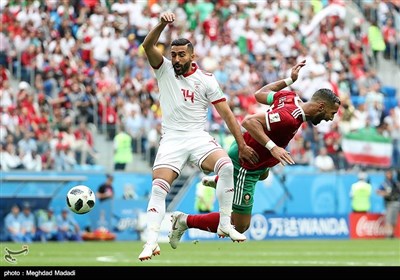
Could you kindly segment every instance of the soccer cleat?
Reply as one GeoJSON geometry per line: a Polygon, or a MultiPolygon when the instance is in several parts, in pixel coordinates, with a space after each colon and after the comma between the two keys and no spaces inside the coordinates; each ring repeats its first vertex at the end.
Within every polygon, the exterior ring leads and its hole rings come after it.
{"type": "Polygon", "coordinates": [[[160,248],[158,244],[156,243],[147,243],[142,247],[144,248],[138,258],[139,258],[140,261],[149,260],[152,258],[152,256],[159,255],[160,255],[160,248]]]}
{"type": "Polygon", "coordinates": [[[230,237],[233,242],[242,242],[246,240],[246,236],[244,234],[237,232],[233,225],[231,225],[223,227],[220,225],[219,224],[217,231],[219,238],[230,237]]]}
{"type": "Polygon", "coordinates": [[[186,221],[187,214],[177,211],[171,215],[172,229],[168,235],[170,244],[173,249],[176,249],[179,243],[181,238],[184,233],[188,228],[186,221]]]}
{"type": "Polygon", "coordinates": [[[216,184],[216,180],[215,180],[217,176],[215,175],[213,176],[204,176],[202,179],[202,183],[205,187],[206,186],[213,188],[216,188],[217,182],[216,184]]]}

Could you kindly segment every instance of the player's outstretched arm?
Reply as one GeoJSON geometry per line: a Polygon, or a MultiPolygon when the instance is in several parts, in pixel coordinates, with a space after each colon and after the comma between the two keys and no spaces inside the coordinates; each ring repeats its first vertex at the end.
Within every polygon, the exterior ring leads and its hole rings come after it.
{"type": "Polygon", "coordinates": [[[239,124],[230,108],[226,101],[225,102],[221,102],[214,104],[215,107],[220,116],[224,119],[230,131],[234,137],[238,145],[239,152],[239,156],[240,160],[245,160],[253,164],[257,163],[259,159],[258,154],[254,150],[254,149],[247,145],[244,140],[239,124]]]}
{"type": "Polygon", "coordinates": [[[161,52],[156,45],[159,39],[161,33],[165,28],[169,24],[173,23],[175,19],[175,14],[169,12],[165,12],[160,17],[160,21],[147,35],[144,40],[142,44],[150,64],[153,68],[158,67],[162,63],[163,57],[161,52]]]}
{"type": "Polygon", "coordinates": [[[270,151],[271,155],[280,161],[282,165],[291,164],[295,164],[294,160],[291,157],[289,152],[282,148],[276,145],[264,132],[264,128],[266,127],[265,113],[263,112],[252,115],[247,115],[243,121],[242,120],[242,125],[255,140],[259,143],[264,146],[270,151]]]}
{"type": "Polygon", "coordinates": [[[302,67],[305,66],[306,61],[304,60],[292,67],[291,73],[291,77],[273,82],[266,85],[255,92],[255,97],[256,99],[259,103],[268,105],[272,104],[273,99],[273,95],[270,95],[270,93],[274,93],[279,91],[290,85],[296,81],[298,77],[299,72],[302,67]]]}

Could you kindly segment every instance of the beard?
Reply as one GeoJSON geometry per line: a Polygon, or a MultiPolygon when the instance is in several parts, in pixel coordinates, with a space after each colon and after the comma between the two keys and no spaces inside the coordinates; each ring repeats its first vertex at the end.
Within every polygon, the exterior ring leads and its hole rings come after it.
{"type": "Polygon", "coordinates": [[[311,121],[314,126],[318,125],[320,121],[315,119],[311,121]]]}
{"type": "Polygon", "coordinates": [[[323,120],[323,116],[320,114],[317,115],[311,120],[312,124],[316,126],[317,125],[323,120]]]}
{"type": "Polygon", "coordinates": [[[175,74],[178,75],[182,75],[186,73],[190,70],[191,62],[191,61],[188,62],[182,65],[178,63],[177,63],[173,65],[175,74]]]}

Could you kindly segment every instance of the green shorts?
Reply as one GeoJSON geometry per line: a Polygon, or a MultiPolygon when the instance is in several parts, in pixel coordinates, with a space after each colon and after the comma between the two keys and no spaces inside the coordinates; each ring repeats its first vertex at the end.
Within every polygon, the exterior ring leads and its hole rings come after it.
{"type": "Polygon", "coordinates": [[[258,170],[247,170],[241,166],[239,162],[238,149],[236,142],[233,142],[228,152],[234,166],[234,195],[233,204],[232,208],[234,213],[245,214],[251,214],[253,208],[255,188],[256,184],[259,180],[260,176],[269,168],[258,170]]]}

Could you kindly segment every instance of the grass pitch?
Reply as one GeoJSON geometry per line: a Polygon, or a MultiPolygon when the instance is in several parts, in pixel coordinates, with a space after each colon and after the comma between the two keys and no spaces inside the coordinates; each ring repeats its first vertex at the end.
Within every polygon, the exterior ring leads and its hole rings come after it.
{"type": "Polygon", "coordinates": [[[29,251],[25,254],[13,255],[15,263],[6,260],[7,249],[16,252],[22,250],[24,244],[10,243],[1,243],[1,267],[49,266],[56,267],[105,266],[127,266],[131,267],[140,266],[205,266],[209,267],[228,266],[344,266],[400,266],[400,239],[378,239],[376,240],[307,240],[249,241],[241,243],[233,243],[229,241],[216,241],[182,242],[176,250],[171,249],[168,243],[160,243],[161,255],[155,256],[150,260],[141,262],[137,258],[142,249],[143,242],[93,241],[95,242],[34,243],[28,244],[29,251]]]}

